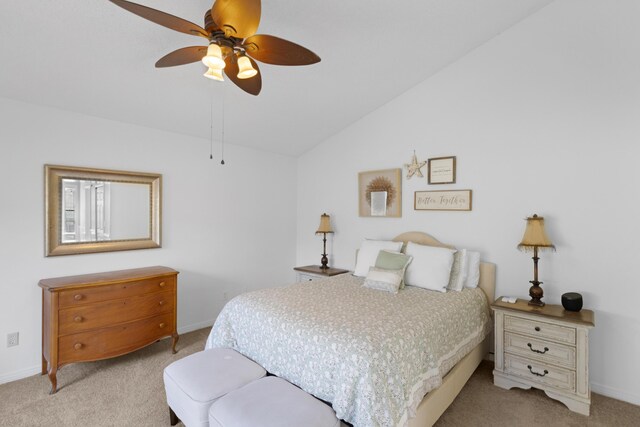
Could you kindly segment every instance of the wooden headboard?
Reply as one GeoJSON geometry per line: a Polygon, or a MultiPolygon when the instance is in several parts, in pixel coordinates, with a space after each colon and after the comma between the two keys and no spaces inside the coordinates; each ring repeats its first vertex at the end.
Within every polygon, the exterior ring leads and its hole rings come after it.
{"type": "MultiPolygon", "coordinates": [[[[496,265],[491,263],[481,262],[480,265],[480,273],[479,286],[484,292],[490,305],[495,299],[496,265]]],[[[454,246],[442,243],[433,237],[423,232],[406,232],[397,236],[392,240],[397,242],[404,241],[403,251],[407,242],[411,242],[423,245],[456,249],[454,246]]]]}

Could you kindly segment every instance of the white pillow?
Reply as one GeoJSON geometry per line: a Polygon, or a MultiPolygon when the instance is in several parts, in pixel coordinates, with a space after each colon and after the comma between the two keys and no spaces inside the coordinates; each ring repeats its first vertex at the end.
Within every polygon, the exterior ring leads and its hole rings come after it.
{"type": "Polygon", "coordinates": [[[384,241],[374,240],[364,240],[358,252],[357,257],[355,270],[353,274],[359,277],[364,277],[369,273],[369,268],[375,265],[378,254],[380,250],[388,250],[398,252],[402,249],[403,242],[384,241]]]}
{"type": "Polygon", "coordinates": [[[385,291],[393,293],[398,293],[404,273],[404,269],[396,270],[391,270],[373,267],[370,267],[369,271],[364,282],[363,286],[373,289],[385,291]]]}
{"type": "Polygon", "coordinates": [[[467,276],[465,282],[465,287],[470,288],[475,288],[479,285],[480,271],[480,253],[473,251],[467,251],[467,276]]]}
{"type": "Polygon", "coordinates": [[[460,249],[454,255],[454,259],[453,263],[449,282],[447,288],[449,290],[460,291],[464,288],[467,276],[468,265],[468,253],[466,249],[460,249]]]}
{"type": "Polygon", "coordinates": [[[421,245],[410,242],[406,246],[405,254],[413,256],[413,260],[406,271],[405,282],[408,285],[420,287],[427,289],[445,292],[449,282],[451,273],[455,250],[446,248],[436,247],[421,245]]]}

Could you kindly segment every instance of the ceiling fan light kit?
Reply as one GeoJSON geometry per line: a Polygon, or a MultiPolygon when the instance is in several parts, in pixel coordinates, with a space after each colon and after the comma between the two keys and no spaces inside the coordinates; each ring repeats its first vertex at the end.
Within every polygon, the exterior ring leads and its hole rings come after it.
{"type": "Polygon", "coordinates": [[[201,60],[204,65],[211,69],[218,70],[222,70],[226,65],[222,56],[222,51],[219,45],[212,43],[207,47],[207,54],[201,60]]]}
{"type": "Polygon", "coordinates": [[[257,74],[257,70],[255,70],[251,64],[250,59],[245,56],[240,56],[238,59],[238,63],[239,71],[237,77],[241,79],[247,79],[253,77],[257,74]]]}
{"type": "Polygon", "coordinates": [[[216,0],[211,9],[205,12],[203,28],[191,22],[167,13],[124,0],[108,0],[120,7],[148,20],[176,31],[205,38],[209,41],[208,47],[202,46],[185,47],[171,52],[156,62],[156,67],[161,68],[182,65],[200,61],[209,68],[203,76],[224,82],[223,73],[235,84],[246,92],[256,96],[260,93],[262,84],[260,72],[256,60],[268,64],[290,66],[310,65],[320,61],[320,57],[311,51],[295,43],[274,36],[255,34],[259,26],[261,13],[261,0],[216,0]]]}
{"type": "Polygon", "coordinates": [[[202,75],[205,77],[213,80],[220,81],[224,81],[224,79],[222,73],[222,69],[210,68],[202,75]]]}

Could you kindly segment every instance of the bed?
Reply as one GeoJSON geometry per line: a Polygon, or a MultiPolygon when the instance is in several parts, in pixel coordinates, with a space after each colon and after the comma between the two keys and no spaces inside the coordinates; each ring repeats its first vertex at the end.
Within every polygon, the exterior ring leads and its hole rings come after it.
{"type": "MultiPolygon", "coordinates": [[[[495,265],[481,262],[479,287],[458,292],[441,293],[408,286],[397,295],[361,287],[363,279],[346,274],[318,282],[301,283],[285,287],[259,290],[238,296],[229,302],[221,312],[207,340],[206,348],[231,347],[257,362],[270,372],[287,380],[332,405],[338,417],[358,427],[375,426],[429,426],[435,422],[454,399],[489,349],[491,322],[488,303],[494,299],[495,265]]],[[[399,235],[393,240],[433,246],[450,247],[423,233],[411,232],[399,235]]]]}

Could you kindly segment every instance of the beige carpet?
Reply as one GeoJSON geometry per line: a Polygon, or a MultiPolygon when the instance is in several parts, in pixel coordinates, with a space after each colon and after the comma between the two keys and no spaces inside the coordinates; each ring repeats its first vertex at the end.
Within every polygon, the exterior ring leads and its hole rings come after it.
{"type": "MultiPolygon", "coordinates": [[[[168,410],[166,406],[162,378],[162,369],[173,361],[202,349],[209,329],[204,329],[181,336],[176,356],[171,354],[170,341],[164,340],[139,351],[122,357],[104,361],[69,365],[60,370],[58,376],[59,392],[48,396],[49,382],[46,376],[36,376],[0,386],[0,426],[76,426],[83,427],[106,426],[169,426],[168,410]]],[[[483,362],[456,400],[437,423],[437,427],[456,426],[532,426],[539,427],[562,426],[640,426],[640,407],[593,394],[592,416],[586,417],[572,413],[561,404],[546,397],[542,391],[504,390],[492,385],[491,363],[483,362]]]]}

